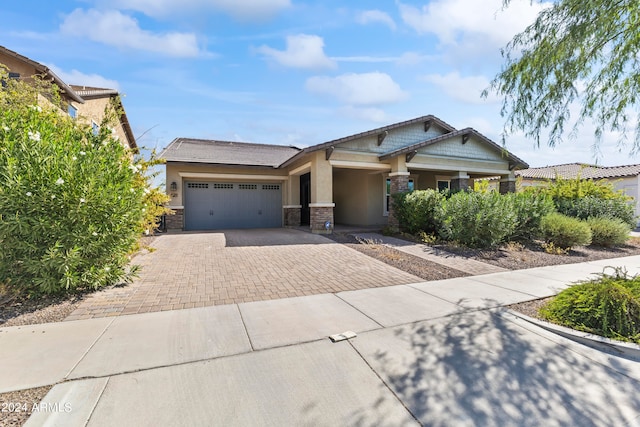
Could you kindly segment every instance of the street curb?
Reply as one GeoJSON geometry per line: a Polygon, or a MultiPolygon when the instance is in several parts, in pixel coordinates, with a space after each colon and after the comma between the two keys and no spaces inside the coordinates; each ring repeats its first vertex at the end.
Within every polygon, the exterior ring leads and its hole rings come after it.
{"type": "Polygon", "coordinates": [[[521,319],[558,335],[598,350],[640,362],[640,345],[615,340],[584,332],[578,331],[565,327],[530,317],[518,312],[511,310],[507,310],[501,314],[506,314],[521,319]]]}

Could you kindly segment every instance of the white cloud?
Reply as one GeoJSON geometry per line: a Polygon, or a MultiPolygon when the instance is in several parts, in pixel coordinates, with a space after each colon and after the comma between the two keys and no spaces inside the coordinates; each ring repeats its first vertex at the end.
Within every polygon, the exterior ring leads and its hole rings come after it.
{"type": "Polygon", "coordinates": [[[358,63],[394,63],[398,65],[408,66],[409,65],[415,65],[428,60],[434,60],[434,56],[420,54],[415,52],[406,52],[399,56],[371,56],[367,55],[357,56],[333,57],[329,58],[337,62],[358,63]]]}
{"type": "Polygon", "coordinates": [[[45,64],[66,83],[71,85],[82,85],[102,88],[115,89],[119,91],[120,87],[117,81],[109,79],[97,74],[86,74],[74,69],[70,71],[65,71],[53,64],[45,64]]]}
{"type": "Polygon", "coordinates": [[[291,6],[290,0],[183,0],[179,1],[171,0],[102,0],[100,3],[106,6],[138,11],[153,17],[166,17],[178,14],[187,14],[196,12],[200,14],[207,9],[216,10],[228,14],[238,20],[262,21],[270,18],[275,14],[291,6]]]}
{"type": "Polygon", "coordinates": [[[396,28],[396,24],[392,18],[385,12],[378,10],[369,10],[361,12],[357,15],[356,20],[359,23],[364,25],[372,23],[380,23],[385,25],[394,31],[396,28]]]}
{"type": "Polygon", "coordinates": [[[403,21],[420,34],[435,34],[443,45],[455,45],[467,39],[482,37],[494,47],[500,47],[504,45],[533,22],[541,10],[548,7],[551,3],[545,3],[518,1],[511,2],[508,8],[502,11],[502,0],[435,0],[419,8],[398,2],[399,11],[403,21]]]}
{"type": "Polygon", "coordinates": [[[287,67],[312,69],[335,68],[336,66],[335,62],[326,56],[324,52],[324,43],[323,38],[315,35],[298,34],[286,37],[286,49],[282,51],[264,45],[256,49],[262,54],[280,64],[287,67]]]}
{"type": "Polygon", "coordinates": [[[408,93],[402,90],[398,84],[387,74],[379,72],[357,74],[353,73],[343,74],[336,77],[316,76],[308,79],[305,86],[308,91],[314,93],[333,96],[346,105],[366,106],[381,105],[399,102],[408,98],[408,93]]]}
{"type": "Polygon", "coordinates": [[[60,28],[62,33],[79,37],[86,37],[92,40],[116,47],[150,51],[178,57],[194,57],[201,54],[195,34],[191,33],[168,32],[163,34],[155,33],[141,29],[137,21],[132,17],[115,10],[99,11],[95,9],[86,10],[76,9],[70,14],[66,16],[60,28]]]}
{"type": "Polygon", "coordinates": [[[462,77],[458,72],[451,72],[445,75],[433,74],[423,76],[422,79],[437,86],[448,95],[455,99],[466,103],[477,104],[482,104],[498,102],[498,98],[492,92],[486,99],[481,97],[481,92],[489,86],[490,82],[484,75],[462,77]]]}

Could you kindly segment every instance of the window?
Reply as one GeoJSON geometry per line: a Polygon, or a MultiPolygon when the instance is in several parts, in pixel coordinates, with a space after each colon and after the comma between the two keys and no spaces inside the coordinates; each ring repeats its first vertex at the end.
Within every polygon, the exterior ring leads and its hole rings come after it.
{"type": "Polygon", "coordinates": [[[92,126],[92,130],[94,135],[98,135],[99,131],[99,125],[93,121],[91,122],[92,126]]]}
{"type": "Polygon", "coordinates": [[[391,179],[390,178],[386,178],[385,185],[385,190],[384,215],[388,215],[390,204],[391,183],[391,179]]]}
{"type": "Polygon", "coordinates": [[[13,72],[9,72],[8,75],[9,78],[12,79],[20,79],[20,73],[13,72]]]}
{"type": "Polygon", "coordinates": [[[450,189],[450,181],[448,180],[437,180],[437,187],[438,191],[446,191],[450,189]]]}
{"type": "MultiPolygon", "coordinates": [[[[383,216],[387,216],[389,212],[389,208],[391,204],[391,178],[387,177],[385,180],[383,205],[383,216]]],[[[408,178],[408,191],[412,192],[416,189],[415,184],[415,178],[408,178]]]]}
{"type": "Polygon", "coordinates": [[[77,116],[77,110],[72,104],[68,104],[68,113],[70,117],[75,119],[77,116]]]}

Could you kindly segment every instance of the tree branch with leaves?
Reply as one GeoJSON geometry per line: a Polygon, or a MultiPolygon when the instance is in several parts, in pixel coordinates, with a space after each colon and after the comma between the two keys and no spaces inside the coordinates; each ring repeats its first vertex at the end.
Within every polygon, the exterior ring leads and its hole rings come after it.
{"type": "MultiPolygon", "coordinates": [[[[521,130],[539,146],[543,140],[552,147],[561,142],[568,129],[570,137],[575,137],[586,119],[590,119],[595,127],[594,137],[596,149],[606,131],[619,132],[619,144],[629,143],[629,134],[633,134],[632,151],[640,150],[640,130],[638,94],[640,90],[640,5],[637,0],[558,0],[541,12],[534,23],[515,37],[502,51],[505,62],[503,68],[483,93],[484,98],[492,91],[503,97],[501,114],[506,119],[503,138],[521,130]],[[580,106],[577,117],[570,116],[574,106],[580,106]]],[[[504,0],[504,7],[508,6],[512,0],[504,0]]]]}

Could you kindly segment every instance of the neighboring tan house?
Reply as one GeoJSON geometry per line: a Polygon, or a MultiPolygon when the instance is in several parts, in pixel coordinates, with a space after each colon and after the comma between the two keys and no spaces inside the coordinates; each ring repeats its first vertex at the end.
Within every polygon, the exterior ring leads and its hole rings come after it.
{"type": "MultiPolygon", "coordinates": [[[[127,144],[130,149],[137,149],[137,145],[127,117],[116,90],[69,85],[63,81],[49,68],[16,52],[0,46],[0,63],[8,67],[10,79],[19,79],[29,82],[35,76],[39,76],[44,79],[50,81],[58,87],[63,106],[63,113],[68,113],[71,117],[76,118],[80,121],[91,125],[97,131],[105,116],[105,108],[114,106],[120,110],[120,123],[113,130],[120,140],[127,144]]],[[[54,105],[43,97],[39,101],[54,105]]]]}
{"type": "Polygon", "coordinates": [[[330,233],[335,224],[354,225],[397,225],[391,202],[391,194],[408,190],[436,188],[465,189],[476,179],[499,175],[501,192],[515,191],[515,170],[529,166],[524,162],[472,128],[457,130],[434,116],[429,115],[301,149],[286,146],[181,138],[173,140],[160,156],[166,160],[166,175],[167,191],[171,198],[170,206],[177,214],[167,218],[168,228],[194,230],[296,226],[309,226],[314,233],[330,233]]]}
{"type": "Polygon", "coordinates": [[[111,129],[119,140],[125,142],[129,148],[133,149],[137,148],[135,138],[120,98],[118,91],[114,89],[92,87],[75,85],[70,86],[85,101],[82,103],[71,102],[71,106],[76,109],[76,115],[79,119],[91,124],[92,128],[96,130],[98,129],[106,111],[110,108],[114,108],[121,112],[119,121],[121,125],[111,129]]]}
{"type": "Polygon", "coordinates": [[[601,166],[578,163],[570,163],[544,167],[532,168],[516,171],[516,176],[520,177],[522,187],[544,185],[558,177],[565,179],[573,179],[579,177],[583,179],[604,180],[612,183],[615,189],[622,190],[629,196],[634,198],[635,215],[640,215],[640,164],[617,166],[601,166]]]}

